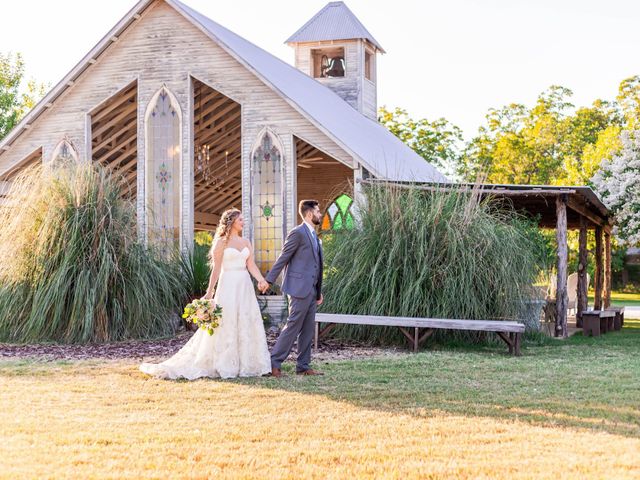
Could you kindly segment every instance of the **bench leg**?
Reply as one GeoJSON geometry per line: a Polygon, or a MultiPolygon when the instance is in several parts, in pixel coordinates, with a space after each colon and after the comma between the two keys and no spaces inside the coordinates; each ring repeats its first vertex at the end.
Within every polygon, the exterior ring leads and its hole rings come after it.
{"type": "Polygon", "coordinates": [[[328,323],[327,324],[321,331],[319,326],[320,322],[316,322],[315,329],[315,349],[319,348],[318,347],[318,343],[319,339],[320,338],[327,334],[336,324],[328,323]]]}
{"type": "Polygon", "coordinates": [[[520,333],[509,332],[509,334],[502,332],[495,332],[507,345],[509,350],[509,354],[512,354],[517,356],[520,355],[520,333]]]}
{"type": "Polygon", "coordinates": [[[516,333],[515,334],[515,341],[514,352],[515,356],[521,356],[521,340],[522,334],[518,332],[516,333]]]}
{"type": "Polygon", "coordinates": [[[398,327],[407,339],[409,343],[411,349],[415,352],[417,351],[417,331],[418,329],[416,327],[415,337],[409,333],[406,328],[402,327],[398,327]]]}
{"type": "Polygon", "coordinates": [[[315,324],[314,343],[314,349],[316,350],[318,349],[319,331],[319,324],[317,321],[315,324]]]}

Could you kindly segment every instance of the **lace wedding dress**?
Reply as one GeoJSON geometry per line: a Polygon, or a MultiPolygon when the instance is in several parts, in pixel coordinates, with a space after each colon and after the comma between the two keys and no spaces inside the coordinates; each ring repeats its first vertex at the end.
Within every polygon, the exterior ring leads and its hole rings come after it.
{"type": "Polygon", "coordinates": [[[224,249],[222,268],[214,300],[222,309],[222,317],[213,335],[200,328],[181,349],[170,358],[159,364],[142,363],[139,368],[142,372],[159,377],[169,379],[184,378],[191,380],[202,377],[214,377],[227,378],[251,376],[258,376],[271,372],[271,362],[262,317],[246,262],[250,252],[246,246],[240,251],[230,246],[224,249]]]}

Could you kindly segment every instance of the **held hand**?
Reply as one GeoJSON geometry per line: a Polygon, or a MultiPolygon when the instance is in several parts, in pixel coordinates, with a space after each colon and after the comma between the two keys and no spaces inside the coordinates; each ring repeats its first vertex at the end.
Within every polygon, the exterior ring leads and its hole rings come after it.
{"type": "Polygon", "coordinates": [[[213,297],[213,293],[211,293],[207,292],[202,298],[201,296],[201,300],[211,300],[213,297]]]}
{"type": "Polygon", "coordinates": [[[316,301],[318,306],[320,306],[323,302],[323,294],[321,294],[320,299],[316,301]]]}
{"type": "Polygon", "coordinates": [[[269,288],[269,283],[265,280],[263,279],[258,282],[258,290],[262,293],[264,294],[269,288]]]}

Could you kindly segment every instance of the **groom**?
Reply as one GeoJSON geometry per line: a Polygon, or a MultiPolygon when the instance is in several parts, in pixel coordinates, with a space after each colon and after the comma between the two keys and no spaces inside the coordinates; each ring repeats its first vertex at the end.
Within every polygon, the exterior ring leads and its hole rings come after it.
{"type": "MultiPolygon", "coordinates": [[[[302,375],[320,375],[324,374],[310,368],[311,347],[315,329],[315,316],[317,307],[323,303],[323,297],[321,292],[323,269],[323,254],[321,244],[315,231],[315,226],[320,225],[322,216],[318,202],[314,200],[304,200],[299,203],[299,213],[303,220],[302,224],[291,230],[287,236],[280,255],[266,276],[266,281],[270,284],[274,283],[283,269],[285,270],[282,291],[289,296],[289,317],[271,353],[272,377],[282,377],[281,364],[288,356],[297,338],[298,352],[296,373],[302,375]]],[[[268,286],[262,292],[267,292],[268,286]]]]}

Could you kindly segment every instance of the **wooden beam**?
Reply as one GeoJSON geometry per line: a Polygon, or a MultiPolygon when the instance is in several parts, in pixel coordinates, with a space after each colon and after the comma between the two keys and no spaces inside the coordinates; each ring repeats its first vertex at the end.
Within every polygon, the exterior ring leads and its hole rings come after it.
{"type": "Polygon", "coordinates": [[[212,129],[200,131],[197,134],[197,140],[196,144],[199,143],[212,144],[230,136],[235,136],[240,137],[241,123],[241,117],[237,115],[235,122],[227,126],[227,128],[223,130],[212,129]]]}
{"type": "Polygon", "coordinates": [[[201,189],[198,193],[195,204],[200,211],[217,211],[217,208],[226,201],[225,198],[232,196],[239,190],[241,190],[241,183],[236,181],[229,181],[221,188],[214,192],[206,192],[203,194],[201,189]]]}
{"type": "Polygon", "coordinates": [[[605,310],[611,306],[611,295],[612,285],[611,266],[612,262],[611,241],[611,234],[604,232],[605,250],[604,270],[603,295],[603,304],[605,310]]]}
{"type": "Polygon", "coordinates": [[[605,219],[595,212],[578,203],[575,199],[569,197],[568,203],[568,207],[575,211],[577,213],[586,218],[590,221],[597,226],[603,226],[607,223],[605,219]]]}
{"type": "Polygon", "coordinates": [[[563,194],[556,197],[556,208],[557,224],[556,229],[557,251],[557,279],[556,302],[556,314],[555,337],[561,336],[566,339],[568,335],[567,326],[567,307],[568,303],[567,284],[567,268],[568,256],[567,233],[567,195],[563,194]]]}
{"type": "Polygon", "coordinates": [[[136,102],[136,97],[137,93],[135,88],[131,88],[119,95],[117,95],[111,99],[105,104],[91,115],[92,123],[96,124],[105,121],[109,121],[109,116],[115,111],[128,103],[136,102]]]}
{"type": "Polygon", "coordinates": [[[602,309],[602,293],[604,277],[603,264],[603,231],[602,227],[596,227],[595,234],[595,272],[594,287],[595,291],[594,310],[598,310],[602,309]]]}
{"type": "Polygon", "coordinates": [[[217,100],[208,105],[204,104],[202,106],[201,112],[199,107],[194,113],[194,120],[198,120],[198,129],[200,130],[206,127],[212,123],[211,120],[215,121],[218,118],[235,107],[240,108],[239,104],[232,101],[228,98],[221,95],[217,100]],[[201,119],[203,123],[199,123],[201,119]]]}
{"type": "Polygon", "coordinates": [[[137,111],[137,102],[126,106],[125,108],[112,119],[110,121],[99,127],[92,133],[92,137],[95,137],[101,134],[105,131],[111,128],[112,124],[125,119],[132,113],[137,111]]]}
{"type": "Polygon", "coordinates": [[[581,329],[582,325],[582,313],[587,310],[588,303],[587,296],[587,271],[588,265],[587,242],[587,221],[584,216],[580,216],[579,245],[578,280],[577,290],[576,311],[576,326],[581,329]]]}
{"type": "MultiPolygon", "coordinates": [[[[123,134],[129,130],[132,132],[128,135],[130,136],[131,134],[136,135],[137,133],[136,122],[129,122],[131,123],[126,123],[123,127],[119,129],[108,137],[96,145],[92,147],[93,151],[97,151],[105,147],[114,140],[116,140],[123,134]]],[[[132,118],[135,119],[135,116],[132,118]]]]}
{"type": "Polygon", "coordinates": [[[220,219],[220,215],[199,211],[194,211],[194,221],[201,224],[212,225],[216,225],[220,219]]]}
{"type": "MultiPolygon", "coordinates": [[[[133,144],[137,144],[137,134],[133,134],[127,141],[127,143],[120,144],[119,148],[114,150],[107,150],[106,153],[96,158],[92,158],[100,164],[105,164],[108,159],[112,159],[108,164],[113,164],[113,156],[119,153],[120,149],[133,144]]],[[[120,156],[121,160],[124,157],[120,156]]],[[[126,151],[125,154],[129,154],[126,151]]]]}

